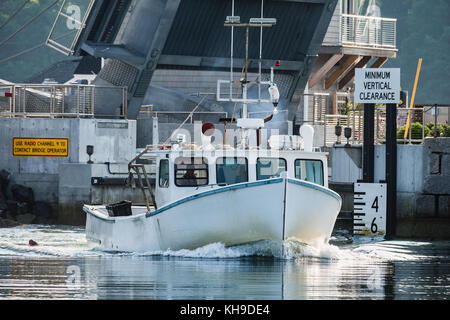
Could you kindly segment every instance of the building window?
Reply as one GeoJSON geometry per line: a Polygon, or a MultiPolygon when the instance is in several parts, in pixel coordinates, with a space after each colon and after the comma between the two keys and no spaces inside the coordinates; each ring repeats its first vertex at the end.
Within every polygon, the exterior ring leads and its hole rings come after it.
{"type": "Polygon", "coordinates": [[[224,184],[228,185],[240,183],[248,181],[248,166],[247,159],[243,157],[232,157],[230,158],[217,158],[216,163],[217,184],[224,184]]]}
{"type": "Polygon", "coordinates": [[[321,185],[324,185],[323,169],[323,165],[322,161],[318,160],[297,159],[295,162],[295,177],[298,179],[307,181],[321,185]]]}
{"type": "Polygon", "coordinates": [[[208,164],[206,158],[196,157],[180,157],[175,159],[175,182],[176,186],[181,187],[194,187],[199,186],[208,185],[208,164]]]}
{"type": "Polygon", "coordinates": [[[168,188],[169,186],[169,161],[166,159],[162,159],[164,160],[160,160],[159,171],[159,187],[164,188],[168,188]]]}
{"type": "Polygon", "coordinates": [[[257,172],[257,180],[261,180],[273,178],[280,176],[282,172],[287,171],[286,160],[281,158],[257,158],[257,164],[256,168],[257,172]]]}

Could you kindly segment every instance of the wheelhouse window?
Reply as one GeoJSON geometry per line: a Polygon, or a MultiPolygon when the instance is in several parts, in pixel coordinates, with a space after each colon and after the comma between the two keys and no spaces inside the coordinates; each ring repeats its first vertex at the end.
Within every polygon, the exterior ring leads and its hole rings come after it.
{"type": "Polygon", "coordinates": [[[201,157],[180,157],[175,159],[175,182],[176,186],[181,187],[194,187],[199,186],[208,185],[208,164],[206,159],[201,157]]]}
{"type": "Polygon", "coordinates": [[[286,160],[281,158],[257,158],[257,164],[256,168],[257,172],[257,180],[261,180],[273,178],[280,176],[282,172],[287,171],[286,160]]]}
{"type": "Polygon", "coordinates": [[[217,158],[216,163],[216,168],[217,184],[224,184],[228,185],[240,183],[248,181],[248,163],[246,158],[242,157],[231,157],[227,158],[223,157],[224,158],[217,158]]]}
{"type": "Polygon", "coordinates": [[[295,177],[298,179],[307,181],[321,185],[324,185],[323,169],[323,165],[322,161],[318,160],[297,159],[295,162],[295,177]]]}
{"type": "Polygon", "coordinates": [[[159,172],[159,187],[164,188],[168,188],[169,186],[169,161],[166,159],[162,159],[161,161],[160,159],[159,172]]]}

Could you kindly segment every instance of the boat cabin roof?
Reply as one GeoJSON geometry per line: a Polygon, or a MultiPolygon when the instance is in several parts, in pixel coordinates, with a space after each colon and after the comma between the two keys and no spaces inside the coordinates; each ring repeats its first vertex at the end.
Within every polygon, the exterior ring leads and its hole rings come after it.
{"type": "Polygon", "coordinates": [[[214,150],[210,151],[204,150],[159,150],[149,151],[144,158],[156,160],[156,200],[159,205],[169,203],[174,200],[197,193],[205,191],[205,188],[217,188],[242,183],[253,182],[281,177],[284,171],[288,177],[306,181],[328,187],[328,178],[327,153],[307,152],[296,150],[234,150],[214,150]]]}

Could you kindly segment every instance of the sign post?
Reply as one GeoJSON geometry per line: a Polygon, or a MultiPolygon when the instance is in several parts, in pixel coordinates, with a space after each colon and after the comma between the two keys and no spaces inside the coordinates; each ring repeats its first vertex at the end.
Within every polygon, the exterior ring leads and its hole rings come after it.
{"type": "MultiPolygon", "coordinates": [[[[370,68],[364,69],[355,69],[355,86],[354,99],[355,103],[364,103],[364,137],[363,182],[366,183],[374,184],[374,118],[375,104],[386,104],[386,177],[387,187],[385,200],[382,205],[385,206],[386,217],[385,221],[386,225],[386,239],[391,239],[395,234],[396,221],[397,163],[396,116],[397,118],[397,106],[400,102],[400,69],[396,68],[382,68],[378,69],[370,68]]],[[[356,225],[358,221],[361,227],[361,217],[354,219],[356,225]]],[[[365,228],[367,222],[363,220],[365,228]]],[[[369,229],[371,234],[375,233],[369,229]]],[[[358,208],[355,202],[355,208],[358,208]]],[[[355,212],[354,216],[358,217],[355,212]]]]}

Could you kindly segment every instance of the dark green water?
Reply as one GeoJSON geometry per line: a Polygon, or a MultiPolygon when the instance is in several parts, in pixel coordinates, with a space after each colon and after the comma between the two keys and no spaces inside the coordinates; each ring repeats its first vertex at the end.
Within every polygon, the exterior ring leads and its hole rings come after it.
{"type": "Polygon", "coordinates": [[[334,238],[333,244],[318,248],[292,243],[287,243],[288,255],[285,259],[274,257],[271,242],[264,242],[225,249],[222,244],[213,244],[194,250],[155,252],[140,254],[109,253],[100,251],[86,242],[83,228],[39,227],[34,226],[0,230],[0,299],[232,299],[276,299],[431,299],[435,300],[450,299],[450,242],[384,241],[380,238],[358,238],[350,239],[340,236],[334,238]],[[29,238],[40,244],[34,248],[28,245],[29,238]]]}

